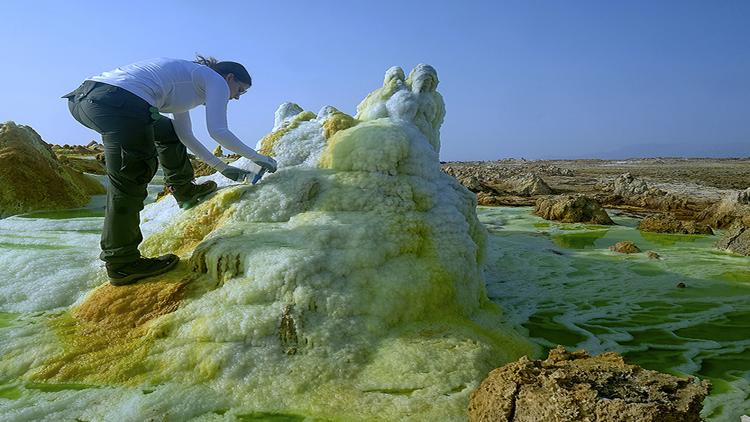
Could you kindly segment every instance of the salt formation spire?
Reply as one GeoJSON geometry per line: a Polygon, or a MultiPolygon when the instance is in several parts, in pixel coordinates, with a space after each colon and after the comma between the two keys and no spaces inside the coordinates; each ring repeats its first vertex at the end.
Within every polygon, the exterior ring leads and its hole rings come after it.
{"type": "MultiPolygon", "coordinates": [[[[340,420],[402,420],[409,417],[425,420],[464,420],[470,393],[491,369],[533,352],[533,346],[506,325],[501,310],[486,297],[482,269],[486,231],[475,216],[476,198],[453,178],[439,171],[439,130],[445,111],[434,68],[419,64],[406,79],[400,67],[388,69],[383,87],[372,92],[359,106],[354,118],[328,105],[315,115],[287,102],[276,113],[273,131],[258,143],[278,160],[279,170],[256,185],[240,185],[223,189],[212,199],[188,211],[181,211],[164,199],[143,211],[144,231],[151,234],[142,245],[144,254],[180,253],[183,264],[165,278],[119,290],[107,286],[93,292],[68,317],[78,321],[68,333],[84,330],[90,342],[62,342],[66,353],[35,358],[44,365],[27,370],[49,380],[115,386],[104,393],[108,402],[164,399],[166,408],[178,398],[170,391],[190,387],[202,392],[171,416],[184,419],[214,412],[220,407],[225,417],[258,412],[288,413],[340,420]],[[122,304],[133,302],[149,310],[121,316],[122,304]],[[155,393],[135,399],[130,390],[146,386],[155,393]]],[[[107,407],[100,414],[89,409],[89,418],[106,418],[107,407]]],[[[241,159],[233,165],[251,165],[241,159]]]]}
{"type": "Polygon", "coordinates": [[[408,78],[404,79],[404,71],[399,67],[392,67],[386,72],[383,87],[371,93],[358,105],[356,119],[367,120],[388,117],[414,123],[428,139],[437,153],[440,149],[439,129],[442,124],[445,113],[445,107],[442,97],[436,90],[439,83],[436,70],[430,65],[420,64],[409,73],[408,78]]]}

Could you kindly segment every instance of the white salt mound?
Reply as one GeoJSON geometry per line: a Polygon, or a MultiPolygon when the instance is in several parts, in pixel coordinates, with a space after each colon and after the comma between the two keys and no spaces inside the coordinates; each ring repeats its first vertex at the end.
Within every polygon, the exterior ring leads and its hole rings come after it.
{"type": "MultiPolygon", "coordinates": [[[[434,68],[420,64],[406,78],[401,68],[388,69],[383,87],[372,92],[357,108],[356,120],[328,107],[302,121],[302,108],[287,102],[276,112],[274,130],[280,135],[269,147],[281,167],[258,184],[233,186],[219,174],[207,177],[226,187],[206,203],[188,211],[179,210],[171,197],[148,206],[142,213],[144,232],[152,235],[142,245],[147,255],[178,251],[187,263],[189,290],[175,311],[151,319],[146,336],[133,340],[140,357],[136,365],[113,349],[111,357],[120,364],[66,380],[107,387],[47,394],[29,390],[10,404],[0,399],[0,413],[21,416],[50,416],[65,419],[108,419],[114,415],[123,420],[143,420],[164,411],[175,419],[232,419],[240,415],[293,414],[333,420],[466,420],[469,396],[490,370],[534,351],[532,345],[507,326],[501,310],[486,298],[482,268],[486,231],[476,218],[476,197],[440,169],[438,156],[440,145],[439,131],[445,111],[434,68]]],[[[31,338],[50,335],[44,330],[23,335],[0,347],[0,371],[25,379],[55,360],[54,346],[21,357],[31,338]]],[[[250,169],[253,163],[241,160],[232,165],[250,169]]]]}

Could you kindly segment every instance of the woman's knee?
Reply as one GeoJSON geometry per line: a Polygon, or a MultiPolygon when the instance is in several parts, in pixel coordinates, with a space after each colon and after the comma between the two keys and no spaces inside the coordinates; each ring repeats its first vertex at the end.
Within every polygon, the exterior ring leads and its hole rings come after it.
{"type": "Polygon", "coordinates": [[[154,122],[154,135],[155,143],[159,145],[171,145],[178,144],[182,145],[181,141],[176,133],[171,119],[163,117],[154,122]]]}
{"type": "Polygon", "coordinates": [[[126,150],[122,150],[121,166],[118,173],[120,178],[134,185],[147,185],[152,179],[156,173],[158,168],[158,160],[155,154],[146,156],[136,153],[130,152],[126,150]]]}

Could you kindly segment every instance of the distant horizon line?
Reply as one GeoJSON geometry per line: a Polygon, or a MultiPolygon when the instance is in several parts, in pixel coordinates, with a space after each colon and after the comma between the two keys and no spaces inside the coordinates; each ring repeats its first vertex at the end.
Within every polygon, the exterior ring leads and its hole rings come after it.
{"type": "MultiPolygon", "coordinates": [[[[501,157],[494,159],[440,159],[440,163],[448,163],[459,162],[463,163],[478,162],[507,161],[575,161],[579,160],[596,161],[621,161],[644,160],[708,160],[712,159],[731,160],[750,160],[750,154],[728,155],[655,155],[629,156],[609,156],[606,153],[601,156],[568,156],[548,157],[544,158],[540,157],[527,157],[521,156],[501,157]]],[[[49,145],[61,147],[65,145],[74,146],[85,146],[89,144],[93,141],[101,145],[101,140],[92,139],[86,143],[77,143],[61,144],[49,143],[49,145]]]]}
{"type": "Polygon", "coordinates": [[[648,160],[680,160],[684,161],[691,160],[750,160],[750,156],[723,156],[719,157],[713,156],[644,156],[642,157],[608,158],[592,157],[568,158],[538,158],[510,157],[495,159],[473,160],[440,160],[441,163],[458,163],[485,162],[521,161],[525,162],[544,161],[625,161],[648,160]]]}

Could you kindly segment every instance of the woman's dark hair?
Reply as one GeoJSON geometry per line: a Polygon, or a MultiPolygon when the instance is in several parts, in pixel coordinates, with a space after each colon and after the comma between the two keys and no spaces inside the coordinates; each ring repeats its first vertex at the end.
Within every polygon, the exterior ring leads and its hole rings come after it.
{"type": "Polygon", "coordinates": [[[208,66],[209,67],[224,77],[231,73],[240,82],[252,85],[252,79],[244,66],[239,63],[230,61],[219,61],[215,58],[210,56],[204,56],[197,53],[195,63],[208,66]]]}

